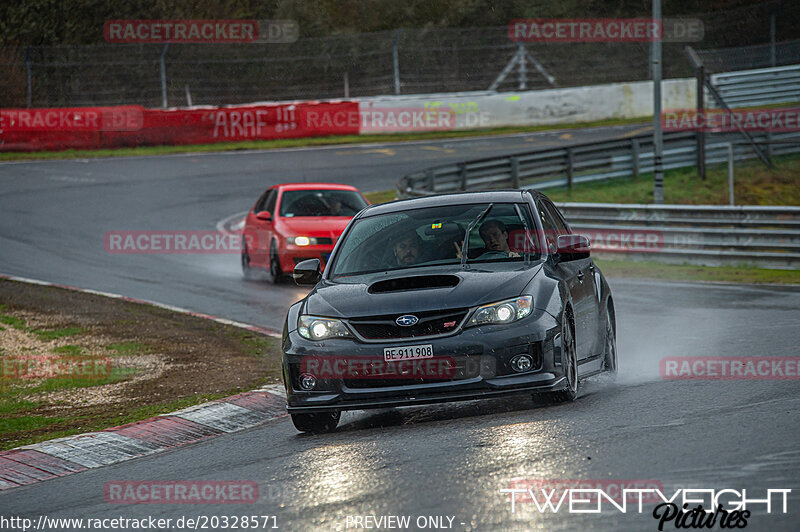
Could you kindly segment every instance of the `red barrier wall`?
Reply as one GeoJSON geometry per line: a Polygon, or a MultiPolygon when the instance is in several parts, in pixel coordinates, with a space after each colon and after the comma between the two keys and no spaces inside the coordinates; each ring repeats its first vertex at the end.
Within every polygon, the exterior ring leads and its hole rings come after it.
{"type": "Polygon", "coordinates": [[[137,106],[49,109],[0,109],[0,151],[24,151],[113,148],[152,145],[200,144],[231,141],[272,139],[355,134],[359,133],[358,102],[337,102],[315,103],[303,102],[295,104],[268,105],[182,110],[153,110],[137,106]]]}

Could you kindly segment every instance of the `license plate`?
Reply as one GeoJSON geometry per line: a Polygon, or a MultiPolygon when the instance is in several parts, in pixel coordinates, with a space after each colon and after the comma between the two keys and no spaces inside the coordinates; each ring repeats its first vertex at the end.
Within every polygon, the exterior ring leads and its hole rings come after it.
{"type": "Polygon", "coordinates": [[[427,345],[407,346],[387,348],[384,349],[384,360],[388,362],[392,361],[418,359],[433,358],[433,346],[429,344],[427,345]]]}
{"type": "Polygon", "coordinates": [[[331,253],[322,253],[321,255],[324,263],[328,264],[327,263],[329,260],[331,253]]]}

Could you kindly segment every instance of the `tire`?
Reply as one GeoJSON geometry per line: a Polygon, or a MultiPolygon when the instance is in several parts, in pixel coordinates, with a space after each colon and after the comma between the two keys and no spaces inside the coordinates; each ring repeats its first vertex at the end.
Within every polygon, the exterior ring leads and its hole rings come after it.
{"type": "Polygon", "coordinates": [[[306,413],[291,414],[292,423],[298,431],[312,433],[327,433],[335,430],[339,421],[341,413],[338,411],[334,412],[306,413]]]}
{"type": "Polygon", "coordinates": [[[246,280],[253,280],[257,278],[256,273],[254,269],[250,264],[250,258],[245,239],[243,237],[242,241],[241,264],[243,275],[246,280]]]}
{"type": "Polygon", "coordinates": [[[546,402],[551,403],[558,403],[571,402],[575,400],[578,394],[579,386],[576,343],[574,335],[574,328],[570,312],[568,310],[562,313],[562,322],[561,363],[565,370],[565,374],[567,385],[565,389],[546,393],[533,395],[536,400],[542,399],[546,402]]]}
{"type": "Polygon", "coordinates": [[[273,241],[270,248],[270,277],[273,284],[278,284],[282,281],[283,277],[283,273],[281,269],[279,259],[278,252],[275,245],[275,242],[273,241]]]}
{"type": "Polygon", "coordinates": [[[606,338],[604,346],[603,370],[613,377],[616,377],[618,370],[618,360],[616,342],[616,337],[614,324],[612,320],[613,306],[609,305],[606,318],[606,338]]]}

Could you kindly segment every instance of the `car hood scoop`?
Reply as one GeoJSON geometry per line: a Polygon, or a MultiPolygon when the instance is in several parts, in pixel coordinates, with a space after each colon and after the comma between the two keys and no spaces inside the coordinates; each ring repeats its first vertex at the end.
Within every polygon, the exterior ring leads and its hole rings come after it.
{"type": "Polygon", "coordinates": [[[422,276],[413,276],[390,279],[377,282],[369,286],[368,292],[372,294],[417,290],[455,287],[459,282],[459,277],[454,275],[426,275],[422,276]]]}
{"type": "Polygon", "coordinates": [[[431,271],[419,272],[415,275],[400,274],[396,277],[386,279],[387,274],[381,273],[360,276],[337,282],[323,280],[308,294],[303,312],[310,315],[351,318],[390,314],[400,314],[472,307],[490,302],[519,296],[525,287],[542,267],[542,263],[529,267],[509,267],[505,265],[482,265],[482,269],[463,270],[457,273],[431,271]]]}

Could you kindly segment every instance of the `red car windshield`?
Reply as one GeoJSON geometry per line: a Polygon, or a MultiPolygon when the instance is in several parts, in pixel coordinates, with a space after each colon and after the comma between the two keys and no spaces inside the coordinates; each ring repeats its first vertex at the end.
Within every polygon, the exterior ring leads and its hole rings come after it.
{"type": "Polygon", "coordinates": [[[358,192],[345,190],[322,190],[291,190],[283,192],[279,213],[283,217],[314,217],[327,216],[352,217],[368,204],[358,192]]]}

